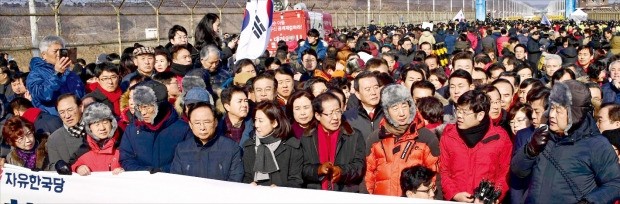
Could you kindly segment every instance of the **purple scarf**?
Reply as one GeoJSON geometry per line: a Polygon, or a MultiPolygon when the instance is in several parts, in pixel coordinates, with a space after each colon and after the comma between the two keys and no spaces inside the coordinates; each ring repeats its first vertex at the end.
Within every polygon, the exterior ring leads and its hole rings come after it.
{"type": "Polygon", "coordinates": [[[16,148],[16,152],[19,158],[23,161],[24,161],[24,167],[31,169],[33,169],[37,166],[35,166],[36,162],[36,149],[38,145],[38,142],[33,148],[33,149],[29,151],[20,149],[21,148],[16,148]]]}

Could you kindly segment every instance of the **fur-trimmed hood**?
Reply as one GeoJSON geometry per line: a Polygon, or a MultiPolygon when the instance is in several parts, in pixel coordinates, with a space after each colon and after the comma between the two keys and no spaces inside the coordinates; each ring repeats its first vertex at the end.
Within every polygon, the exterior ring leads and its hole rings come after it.
{"type": "MultiPolygon", "coordinates": [[[[592,108],[591,99],[591,95],[588,88],[582,83],[578,81],[574,80],[569,80],[567,81],[554,83],[554,85],[550,93],[549,98],[549,103],[552,105],[558,105],[567,108],[568,112],[568,125],[564,131],[565,136],[569,134],[569,130],[576,124],[581,122],[587,114],[591,114],[592,108]]],[[[551,105],[546,111],[545,114],[548,118],[551,105]]]]}
{"type": "Polygon", "coordinates": [[[407,120],[407,124],[411,123],[416,115],[416,106],[411,95],[410,91],[404,86],[400,84],[392,84],[383,88],[381,92],[381,105],[383,110],[384,116],[391,125],[395,126],[399,126],[395,120],[389,116],[389,108],[400,103],[405,102],[409,103],[409,117],[407,120]]]}

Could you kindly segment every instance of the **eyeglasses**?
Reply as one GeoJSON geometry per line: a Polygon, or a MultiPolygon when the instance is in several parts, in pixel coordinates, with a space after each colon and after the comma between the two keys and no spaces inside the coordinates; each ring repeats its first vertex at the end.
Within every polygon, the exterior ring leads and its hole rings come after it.
{"type": "Polygon", "coordinates": [[[31,139],[29,140],[33,140],[34,139],[34,135],[32,131],[27,131],[29,132],[25,132],[23,136],[19,137],[16,141],[17,143],[24,144],[26,143],[26,138],[31,139]]]}
{"type": "Polygon", "coordinates": [[[417,190],[419,189],[413,190],[417,193],[424,193],[428,194],[432,191],[435,191],[436,187],[434,185],[425,190],[417,190]]]}
{"type": "Polygon", "coordinates": [[[137,107],[140,112],[144,114],[145,113],[152,113],[154,111],[155,107],[156,106],[150,105],[138,105],[137,107]]]}
{"type": "Polygon", "coordinates": [[[118,80],[118,76],[117,75],[113,75],[113,76],[101,78],[98,79],[103,82],[108,81],[114,81],[118,80]]]}
{"type": "Polygon", "coordinates": [[[528,121],[528,119],[524,117],[525,118],[518,119],[516,118],[510,121],[510,124],[511,126],[516,124],[518,123],[522,123],[526,121],[527,119],[528,121]]]}
{"type": "Polygon", "coordinates": [[[321,113],[321,115],[322,115],[329,118],[333,117],[334,115],[338,116],[342,115],[343,111],[342,113],[342,110],[338,110],[340,109],[336,110],[335,110],[330,113],[321,113]]]}
{"type": "Polygon", "coordinates": [[[475,113],[476,112],[472,112],[466,113],[467,110],[456,109],[455,113],[460,116],[467,116],[475,113]]]}
{"type": "Polygon", "coordinates": [[[77,109],[78,108],[73,107],[71,108],[66,109],[62,110],[59,110],[58,112],[60,116],[62,116],[66,114],[74,114],[77,109]]]}
{"type": "Polygon", "coordinates": [[[497,100],[495,101],[491,101],[491,105],[500,105],[501,104],[501,100],[497,100]]]}

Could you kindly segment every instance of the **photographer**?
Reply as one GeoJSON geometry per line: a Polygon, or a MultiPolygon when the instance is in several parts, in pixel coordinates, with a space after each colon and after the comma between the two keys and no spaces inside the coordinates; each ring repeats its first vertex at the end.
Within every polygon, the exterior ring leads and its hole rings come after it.
{"type": "Polygon", "coordinates": [[[617,156],[609,143],[600,133],[592,116],[591,96],[587,87],[580,82],[573,80],[555,83],[549,97],[550,107],[546,112],[549,118],[548,127],[541,127],[535,130],[530,142],[517,150],[511,164],[511,170],[517,176],[523,178],[531,175],[531,182],[524,203],[610,203],[620,198],[620,170],[617,156]]]}
{"type": "Polygon", "coordinates": [[[80,98],[84,96],[84,85],[79,77],[69,69],[72,63],[68,55],[68,50],[65,49],[65,41],[61,37],[55,36],[45,36],[38,45],[41,52],[41,57],[35,57],[31,59],[30,66],[31,71],[26,81],[26,86],[32,98],[32,102],[34,106],[53,115],[59,116],[54,106],[59,95],[70,93],[74,94],[80,98]]]}

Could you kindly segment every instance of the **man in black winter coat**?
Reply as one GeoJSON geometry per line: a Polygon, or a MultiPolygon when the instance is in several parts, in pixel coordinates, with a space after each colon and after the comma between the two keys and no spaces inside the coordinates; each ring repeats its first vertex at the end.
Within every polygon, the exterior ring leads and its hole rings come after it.
{"type": "Polygon", "coordinates": [[[524,203],[612,203],[620,198],[620,165],[618,165],[618,158],[608,140],[601,135],[592,116],[591,96],[587,87],[580,82],[573,80],[555,83],[549,97],[550,107],[546,112],[549,118],[548,127],[542,127],[535,130],[530,142],[516,151],[511,164],[512,173],[519,177],[524,178],[531,175],[531,182],[524,203]]]}
{"type": "Polygon", "coordinates": [[[532,65],[537,65],[540,58],[542,54],[542,49],[540,41],[540,32],[538,31],[534,31],[527,42],[527,46],[528,60],[531,66],[532,65]]]}
{"type": "Polygon", "coordinates": [[[309,128],[301,138],[301,145],[304,157],[303,158],[302,176],[305,188],[350,192],[359,192],[359,186],[363,180],[365,171],[365,141],[360,132],[352,127],[346,122],[342,122],[342,113],[340,101],[336,96],[331,93],[323,93],[313,100],[312,104],[318,124],[315,128],[309,128]]]}

